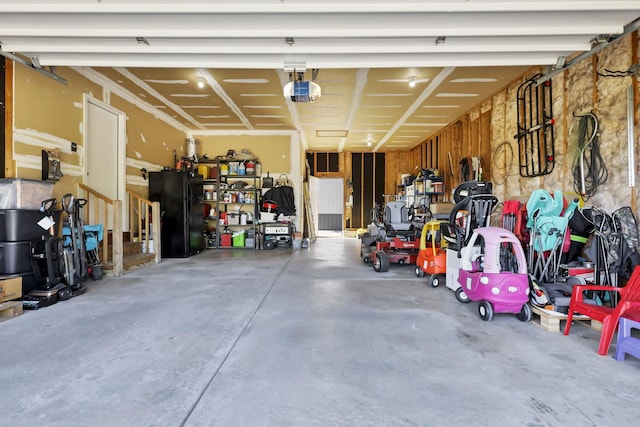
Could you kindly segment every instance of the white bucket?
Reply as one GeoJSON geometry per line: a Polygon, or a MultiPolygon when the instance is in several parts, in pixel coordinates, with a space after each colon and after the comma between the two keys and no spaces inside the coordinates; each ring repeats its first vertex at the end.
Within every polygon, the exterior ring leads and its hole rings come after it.
{"type": "Polygon", "coordinates": [[[260,212],[260,221],[263,222],[274,222],[276,214],[274,213],[264,212],[260,212]]]}
{"type": "Polygon", "coordinates": [[[187,138],[186,140],[186,144],[187,158],[194,158],[197,154],[197,148],[198,142],[196,139],[192,138],[187,138]]]}

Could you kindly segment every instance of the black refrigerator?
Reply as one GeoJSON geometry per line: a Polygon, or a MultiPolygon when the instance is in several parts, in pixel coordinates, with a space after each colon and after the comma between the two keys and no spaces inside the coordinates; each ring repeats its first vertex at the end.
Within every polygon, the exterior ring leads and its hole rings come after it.
{"type": "Polygon", "coordinates": [[[205,246],[204,235],[204,228],[203,179],[201,175],[195,175],[189,171],[180,171],[166,170],[158,172],[149,172],[149,200],[160,202],[161,214],[161,255],[168,258],[187,257],[203,250],[205,246]]]}

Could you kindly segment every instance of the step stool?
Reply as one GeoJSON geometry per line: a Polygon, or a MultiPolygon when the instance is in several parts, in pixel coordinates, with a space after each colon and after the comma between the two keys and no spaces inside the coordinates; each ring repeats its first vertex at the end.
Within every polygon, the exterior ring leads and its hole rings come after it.
{"type": "Polygon", "coordinates": [[[627,318],[621,317],[619,321],[618,333],[615,358],[620,361],[624,360],[626,353],[630,354],[639,359],[640,359],[640,338],[634,337],[631,336],[631,329],[640,329],[640,322],[632,320],[627,318]]]}

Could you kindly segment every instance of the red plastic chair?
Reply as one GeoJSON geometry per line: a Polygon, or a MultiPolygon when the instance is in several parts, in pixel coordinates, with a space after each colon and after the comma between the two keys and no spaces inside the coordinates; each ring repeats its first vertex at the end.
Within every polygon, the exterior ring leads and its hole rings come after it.
{"type": "Polygon", "coordinates": [[[594,285],[574,285],[572,292],[566,325],[564,331],[564,335],[568,335],[572,324],[574,313],[580,314],[603,323],[598,351],[598,355],[607,355],[613,335],[618,325],[620,317],[628,318],[636,321],[640,321],[640,266],[636,266],[631,277],[625,286],[620,288],[618,287],[594,285]],[[615,308],[590,304],[584,301],[584,291],[611,291],[618,292],[619,296],[619,302],[615,308]]]}

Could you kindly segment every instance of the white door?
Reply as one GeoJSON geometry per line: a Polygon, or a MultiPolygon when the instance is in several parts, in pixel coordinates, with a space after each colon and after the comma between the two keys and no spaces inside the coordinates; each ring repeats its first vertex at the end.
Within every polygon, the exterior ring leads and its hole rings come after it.
{"type": "MultiPolygon", "coordinates": [[[[126,216],[125,178],[125,114],[102,102],[89,96],[85,96],[84,101],[85,121],[84,145],[85,153],[85,170],[84,183],[95,190],[111,199],[123,201],[123,212],[126,216]]],[[[106,228],[111,229],[113,224],[103,218],[91,219],[91,221],[106,223],[106,228]]],[[[128,221],[126,217],[123,219],[123,226],[128,229],[128,221]]],[[[113,212],[109,212],[110,219],[113,212]]]]}
{"type": "Polygon", "coordinates": [[[343,178],[320,178],[318,181],[318,205],[317,209],[318,215],[318,223],[317,227],[319,231],[319,235],[325,234],[323,231],[335,232],[342,233],[343,229],[344,197],[343,182],[343,178]]]}

